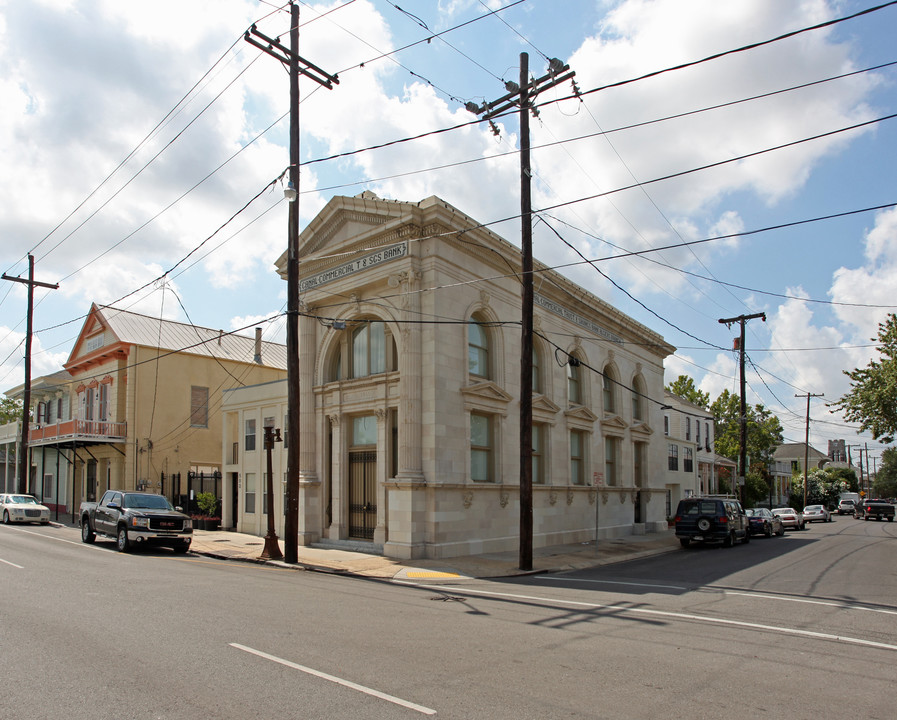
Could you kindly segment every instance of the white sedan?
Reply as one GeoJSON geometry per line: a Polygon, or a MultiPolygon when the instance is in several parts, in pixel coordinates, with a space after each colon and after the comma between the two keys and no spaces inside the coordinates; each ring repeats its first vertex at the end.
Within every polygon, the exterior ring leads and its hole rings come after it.
{"type": "Polygon", "coordinates": [[[779,516],[783,524],[786,528],[790,528],[798,530],[804,530],[806,526],[803,515],[792,508],[778,508],[772,510],[772,514],[779,516]]]}
{"type": "Polygon", "coordinates": [[[804,507],[803,512],[803,517],[805,522],[831,522],[831,513],[822,505],[812,505],[804,507]]]}
{"type": "Polygon", "coordinates": [[[50,509],[39,503],[34,496],[21,494],[1,494],[0,499],[0,511],[3,523],[20,522],[48,524],[50,520],[50,509]]]}

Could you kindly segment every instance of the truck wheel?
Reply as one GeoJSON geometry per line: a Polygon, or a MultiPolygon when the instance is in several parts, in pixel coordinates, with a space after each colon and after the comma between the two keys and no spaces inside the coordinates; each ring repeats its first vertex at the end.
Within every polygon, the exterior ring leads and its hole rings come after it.
{"type": "Polygon", "coordinates": [[[722,542],[723,547],[730,548],[734,546],[735,542],[735,535],[733,530],[722,542]]]}
{"type": "Polygon", "coordinates": [[[683,548],[688,548],[690,544],[690,539],[688,538],[679,538],[680,543],[683,548]]]}
{"type": "Polygon", "coordinates": [[[183,542],[173,547],[174,552],[178,554],[186,554],[189,550],[190,546],[190,542],[183,542]]]}
{"type": "Polygon", "coordinates": [[[117,547],[118,551],[123,553],[128,552],[130,548],[130,544],[128,540],[126,528],[122,526],[118,528],[117,537],[117,547]]]}
{"type": "Polygon", "coordinates": [[[83,518],[81,526],[81,538],[83,543],[92,544],[95,540],[95,533],[91,530],[89,521],[87,518],[83,518]]]}

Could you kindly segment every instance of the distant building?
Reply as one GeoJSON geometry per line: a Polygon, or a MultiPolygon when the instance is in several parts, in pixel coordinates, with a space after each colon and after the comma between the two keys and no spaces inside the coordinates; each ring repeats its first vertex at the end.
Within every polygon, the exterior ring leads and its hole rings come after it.
{"type": "Polygon", "coordinates": [[[806,459],[809,469],[824,467],[831,462],[831,458],[823,453],[804,443],[786,443],[777,447],[773,455],[773,461],[785,463],[792,473],[803,472],[804,464],[806,459]]]}
{"type": "Polygon", "coordinates": [[[673,510],[681,497],[716,493],[718,489],[717,457],[714,451],[714,418],[711,412],[665,390],[664,395],[664,433],[667,444],[666,484],[671,491],[673,510]]]}
{"type": "MultiPolygon", "coordinates": [[[[63,370],[32,381],[32,411],[29,438],[30,467],[27,489],[56,512],[75,512],[82,500],[96,500],[106,489],[147,490],[163,494],[176,503],[188,504],[191,492],[210,491],[221,497],[221,449],[222,427],[219,400],[222,389],[285,377],[286,353],[283,345],[261,341],[260,332],[255,339],[93,304],[63,370]]],[[[5,393],[10,397],[22,397],[24,388],[20,386],[5,393]]]]}

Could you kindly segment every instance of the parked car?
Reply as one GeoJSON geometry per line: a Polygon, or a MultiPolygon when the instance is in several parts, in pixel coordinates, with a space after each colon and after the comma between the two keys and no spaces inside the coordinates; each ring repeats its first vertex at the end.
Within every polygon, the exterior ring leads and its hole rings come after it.
{"type": "Polygon", "coordinates": [[[773,514],[769,509],[763,508],[754,508],[745,511],[748,517],[749,523],[749,528],[752,535],[758,535],[762,534],[766,537],[770,537],[774,534],[780,536],[785,535],[785,528],[779,516],[773,514]]]}
{"type": "Polygon", "coordinates": [[[802,514],[805,522],[831,522],[831,513],[822,505],[812,505],[804,507],[802,514]]]}
{"type": "Polygon", "coordinates": [[[773,509],[772,513],[780,518],[785,527],[800,530],[804,530],[806,525],[802,514],[794,509],[790,508],[781,508],[773,509]]]}
{"type": "Polygon", "coordinates": [[[837,511],[839,515],[853,515],[855,510],[855,501],[852,499],[843,499],[839,501],[837,511]]]}
{"type": "Polygon", "coordinates": [[[98,535],[115,539],[119,552],[127,552],[136,545],[156,545],[169,546],[177,553],[186,553],[191,545],[193,530],[191,518],[173,506],[165,496],[149,493],[110,490],[105,493],[99,502],[82,502],[79,514],[82,542],[93,543],[98,535]]]}
{"type": "Polygon", "coordinates": [[[0,499],[0,511],[3,523],[20,522],[48,524],[50,520],[50,509],[39,503],[34,496],[22,494],[1,494],[0,499]]]}
{"type": "Polygon", "coordinates": [[[751,536],[748,519],[740,503],[735,498],[721,497],[693,497],[680,500],[675,517],[675,533],[682,547],[688,547],[691,542],[720,543],[725,547],[732,547],[738,539],[747,544],[751,536]]]}

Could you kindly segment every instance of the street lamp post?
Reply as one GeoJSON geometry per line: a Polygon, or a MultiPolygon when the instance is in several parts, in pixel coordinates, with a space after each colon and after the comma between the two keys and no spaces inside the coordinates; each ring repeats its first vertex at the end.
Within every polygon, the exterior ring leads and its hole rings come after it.
{"type": "Polygon", "coordinates": [[[275,528],[274,511],[272,454],[274,443],[282,441],[280,429],[266,424],[264,428],[264,448],[266,452],[267,473],[266,478],[266,489],[267,501],[266,506],[268,529],[265,537],[264,548],[260,558],[275,560],[283,559],[283,555],[280,549],[275,528]]]}

